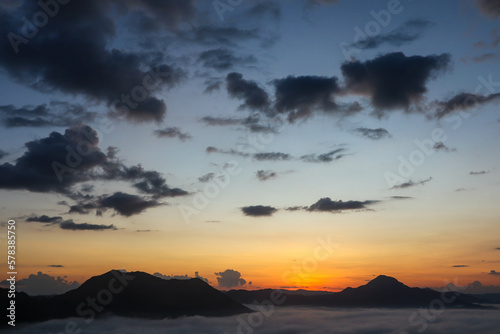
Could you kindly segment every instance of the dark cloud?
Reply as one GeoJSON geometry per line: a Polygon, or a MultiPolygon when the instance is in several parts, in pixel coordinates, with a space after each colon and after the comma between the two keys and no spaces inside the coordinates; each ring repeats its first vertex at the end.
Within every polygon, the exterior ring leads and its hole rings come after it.
{"type": "Polygon", "coordinates": [[[409,199],[413,199],[413,197],[405,196],[392,196],[389,198],[397,200],[409,199]]]}
{"type": "Polygon", "coordinates": [[[339,148],[323,154],[311,154],[302,156],[300,159],[306,162],[321,163],[330,162],[341,159],[345,155],[341,152],[347,151],[345,149],[341,148],[339,148]]]}
{"type": "Polygon", "coordinates": [[[403,189],[412,187],[420,185],[423,185],[428,182],[432,180],[432,177],[428,177],[430,178],[424,180],[415,182],[411,180],[410,180],[407,182],[393,186],[391,189],[403,189]]]}
{"type": "Polygon", "coordinates": [[[90,126],[77,126],[66,130],[64,135],[54,131],[48,137],[31,141],[25,144],[27,150],[21,157],[17,159],[15,165],[8,163],[0,164],[0,188],[7,189],[23,189],[38,192],[49,192],[68,193],[73,185],[91,179],[89,171],[94,168],[105,163],[107,159],[105,154],[97,147],[99,141],[96,133],[90,126]],[[59,169],[63,177],[58,177],[55,169],[59,169]],[[76,153],[85,149],[85,155],[76,153]]]}
{"type": "Polygon", "coordinates": [[[220,71],[224,71],[232,69],[235,67],[240,66],[256,63],[257,59],[253,56],[240,57],[235,55],[233,51],[225,48],[220,48],[216,49],[213,49],[202,52],[198,57],[198,61],[202,63],[203,67],[210,68],[220,71]]]}
{"type": "Polygon", "coordinates": [[[308,211],[333,212],[339,212],[345,210],[353,210],[366,209],[368,205],[373,204],[378,202],[371,200],[365,201],[345,201],[345,202],[341,200],[337,201],[333,201],[327,197],[326,198],[322,198],[307,208],[308,211]]]}
{"type": "Polygon", "coordinates": [[[347,114],[360,110],[351,110],[348,108],[341,108],[334,100],[334,94],[340,92],[340,88],[336,77],[304,76],[294,77],[296,76],[289,76],[285,78],[276,80],[273,83],[275,87],[275,101],[274,108],[280,113],[287,114],[288,120],[292,122],[297,119],[310,117],[315,110],[332,113],[335,112],[341,114],[347,114]]]}
{"type": "Polygon", "coordinates": [[[247,283],[246,280],[241,277],[241,273],[237,271],[230,269],[228,269],[223,272],[214,273],[216,276],[219,287],[224,288],[231,288],[245,285],[247,283]]]}
{"type": "Polygon", "coordinates": [[[198,278],[207,283],[209,283],[211,282],[207,279],[199,275],[199,272],[195,272],[195,273],[194,277],[186,274],[187,275],[164,275],[158,272],[157,272],[152,275],[166,280],[175,279],[182,280],[186,280],[194,278],[198,278]]]}
{"type": "Polygon", "coordinates": [[[391,137],[391,135],[386,129],[380,128],[372,129],[361,127],[353,130],[353,132],[358,133],[367,138],[374,140],[379,140],[385,138],[391,137]]]}
{"type": "Polygon", "coordinates": [[[283,161],[292,160],[293,158],[290,154],[279,152],[264,152],[262,153],[257,153],[253,154],[253,158],[256,160],[263,161],[283,161]]]}
{"type": "Polygon", "coordinates": [[[59,216],[55,216],[51,217],[46,215],[36,216],[32,215],[26,219],[26,222],[30,222],[49,223],[47,224],[53,223],[57,223],[61,221],[63,217],[59,216]]]}
{"type": "Polygon", "coordinates": [[[494,249],[499,250],[500,250],[500,247],[494,249]]]}
{"type": "Polygon", "coordinates": [[[453,265],[452,268],[462,268],[469,267],[469,265],[453,265]]]}
{"type": "MultiPolygon", "coordinates": [[[[64,5],[55,16],[51,17],[49,24],[37,30],[35,38],[22,40],[21,32],[24,24],[20,17],[29,17],[41,10],[36,2],[26,0],[21,7],[3,13],[0,35],[12,37],[2,39],[0,43],[0,65],[11,78],[25,85],[43,92],[58,91],[69,94],[78,94],[107,104],[113,109],[119,108],[119,113],[134,121],[162,121],[166,110],[165,102],[154,95],[165,87],[173,87],[184,75],[182,71],[171,65],[164,64],[158,54],[137,53],[111,47],[117,31],[111,12],[116,14],[139,10],[156,14],[163,13],[166,8],[170,13],[166,18],[174,18],[174,9],[194,2],[177,2],[167,1],[163,4],[153,0],[140,2],[132,0],[126,2],[89,0],[87,1],[72,1],[64,5]],[[110,7],[118,3],[124,10],[116,12],[110,7]],[[11,33],[18,34],[15,38],[11,33]]],[[[171,20],[155,15],[157,19],[174,25],[175,19],[171,20]]]]}
{"type": "Polygon", "coordinates": [[[269,97],[265,90],[258,86],[258,84],[253,81],[243,79],[243,75],[239,73],[234,72],[227,74],[226,81],[226,87],[227,91],[231,97],[243,100],[243,104],[239,107],[252,110],[261,110],[265,111],[269,108],[270,102],[269,97]]]}
{"type": "Polygon", "coordinates": [[[62,268],[65,266],[61,265],[48,265],[48,267],[57,268],[62,268]]]}
{"type": "Polygon", "coordinates": [[[494,271],[496,270],[491,270],[489,274],[490,275],[496,275],[496,276],[500,275],[500,272],[494,271]]]}
{"type": "Polygon", "coordinates": [[[205,88],[204,93],[210,94],[211,93],[217,90],[220,90],[223,83],[223,81],[219,79],[209,79],[204,82],[205,88]]]}
{"type": "Polygon", "coordinates": [[[189,133],[185,133],[181,131],[178,127],[166,127],[168,128],[157,130],[155,130],[154,133],[157,137],[162,138],[177,138],[183,141],[188,140],[186,139],[191,139],[192,137],[189,133]]]}
{"type": "Polygon", "coordinates": [[[117,192],[110,196],[104,197],[99,200],[99,204],[101,207],[114,209],[118,214],[125,216],[129,216],[141,213],[142,212],[149,208],[156,207],[162,204],[154,200],[147,200],[139,196],[129,194],[121,192],[117,192]]]}
{"type": "Polygon", "coordinates": [[[243,213],[247,216],[252,216],[256,217],[265,216],[271,216],[278,210],[275,208],[270,206],[266,206],[259,205],[255,206],[251,206],[243,207],[241,209],[243,213]]]}
{"type": "Polygon", "coordinates": [[[266,181],[277,177],[277,173],[271,170],[258,170],[256,173],[256,177],[261,181],[266,181]]]}
{"type": "Polygon", "coordinates": [[[429,21],[420,19],[415,19],[407,21],[397,28],[387,33],[378,34],[373,36],[368,36],[350,45],[360,49],[373,49],[385,44],[400,47],[401,45],[409,43],[420,38],[425,30],[435,24],[429,21]]]}
{"type": "Polygon", "coordinates": [[[378,56],[377,58],[363,62],[358,61],[346,62],[341,66],[342,73],[345,78],[346,90],[352,93],[365,95],[370,97],[372,104],[375,108],[374,112],[378,117],[382,117],[387,109],[402,108],[409,112],[412,105],[417,103],[427,91],[426,84],[428,80],[434,78],[442,71],[448,68],[450,64],[450,55],[446,54],[425,56],[405,56],[402,52],[397,52],[378,56]]]}
{"type": "Polygon", "coordinates": [[[220,117],[206,116],[201,119],[201,121],[207,125],[212,126],[224,126],[237,125],[242,123],[244,119],[238,118],[228,118],[220,117]]]}
{"type": "MultiPolygon", "coordinates": [[[[46,295],[61,294],[73,289],[77,288],[80,284],[77,282],[70,282],[65,279],[65,277],[55,277],[39,272],[36,274],[30,274],[28,278],[21,279],[16,282],[16,290],[21,291],[33,296],[38,295],[46,295]]],[[[4,286],[8,284],[4,280],[0,285],[4,286]]]]}
{"type": "Polygon", "coordinates": [[[306,6],[311,7],[322,5],[330,5],[335,4],[339,1],[337,0],[307,0],[306,5],[306,6]]]}
{"type": "Polygon", "coordinates": [[[46,127],[50,126],[65,127],[77,125],[83,123],[93,122],[96,117],[97,113],[87,111],[84,107],[78,104],[73,104],[66,102],[56,101],[52,101],[49,105],[45,104],[34,106],[26,106],[19,108],[10,105],[0,106],[0,118],[3,125],[8,128],[21,127],[46,127]]]}
{"type": "Polygon", "coordinates": [[[433,144],[433,149],[436,151],[453,152],[457,151],[456,150],[455,148],[450,148],[446,146],[443,142],[439,141],[440,142],[435,142],[434,146],[433,144]]]}
{"type": "Polygon", "coordinates": [[[500,99],[500,93],[497,93],[484,96],[483,95],[468,93],[461,93],[456,95],[450,99],[446,101],[436,101],[433,103],[435,107],[435,111],[433,115],[429,116],[433,118],[440,119],[452,113],[478,107],[478,106],[492,102],[498,102],[500,99]]]}
{"type": "Polygon", "coordinates": [[[69,219],[70,220],[63,221],[59,224],[60,228],[66,230],[78,231],[85,230],[97,231],[108,230],[116,230],[117,228],[113,225],[101,225],[97,224],[81,223],[75,223],[73,220],[69,219]]]}
{"type": "Polygon", "coordinates": [[[248,153],[246,153],[238,151],[233,149],[227,150],[220,149],[212,146],[210,146],[206,148],[206,153],[217,153],[233,155],[244,157],[248,157],[251,155],[248,153]]]}
{"type": "Polygon", "coordinates": [[[1,159],[9,155],[8,153],[0,149],[0,159],[1,159]]]}
{"type": "Polygon", "coordinates": [[[473,175],[483,175],[488,173],[491,171],[487,171],[483,170],[484,171],[472,171],[468,174],[473,175]]]}
{"type": "MultiPolygon", "coordinates": [[[[170,188],[159,172],[151,170],[145,170],[140,166],[127,166],[115,158],[117,148],[110,148],[105,155],[98,147],[99,140],[96,133],[91,127],[82,125],[67,129],[63,135],[57,132],[52,132],[49,137],[35,140],[25,144],[27,150],[21,157],[17,159],[15,165],[8,163],[0,164],[0,188],[24,190],[39,192],[53,192],[62,194],[78,202],[70,205],[66,202],[60,204],[70,206],[69,213],[87,214],[94,210],[99,214],[108,208],[114,208],[119,214],[128,215],[138,213],[149,207],[160,205],[156,200],[160,198],[182,196],[189,194],[180,188],[170,188]],[[151,197],[153,199],[119,193],[109,197],[101,196],[82,195],[74,190],[75,186],[88,181],[123,181],[129,184],[141,193],[151,197]],[[127,208],[119,204],[128,202],[131,206],[127,208]]],[[[83,189],[91,190],[91,184],[83,184],[83,189]]]]}
{"type": "Polygon", "coordinates": [[[216,175],[215,173],[208,173],[198,178],[198,181],[204,183],[206,183],[214,179],[216,175]]]}
{"type": "Polygon", "coordinates": [[[476,5],[479,9],[482,14],[494,19],[500,17],[500,2],[497,0],[476,0],[475,3],[476,5]]]}

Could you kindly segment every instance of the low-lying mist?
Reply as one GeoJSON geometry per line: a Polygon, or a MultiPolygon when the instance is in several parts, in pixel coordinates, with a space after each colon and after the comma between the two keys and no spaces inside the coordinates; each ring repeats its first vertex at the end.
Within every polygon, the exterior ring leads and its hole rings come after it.
{"type": "Polygon", "coordinates": [[[331,333],[366,334],[404,334],[415,333],[438,334],[468,334],[472,333],[491,334],[497,334],[500,326],[500,310],[460,310],[366,309],[288,308],[275,308],[271,305],[263,305],[258,307],[258,312],[237,316],[218,318],[207,318],[198,316],[175,319],[150,320],[112,317],[87,323],[82,319],[75,318],[60,320],[54,320],[26,326],[18,326],[9,333],[30,334],[41,333],[48,334],[91,333],[95,334],[108,333],[133,334],[137,333],[152,334],[161,333],[184,334],[188,333],[209,334],[215,333],[222,334],[249,334],[253,333],[270,334],[310,334],[331,333]]]}

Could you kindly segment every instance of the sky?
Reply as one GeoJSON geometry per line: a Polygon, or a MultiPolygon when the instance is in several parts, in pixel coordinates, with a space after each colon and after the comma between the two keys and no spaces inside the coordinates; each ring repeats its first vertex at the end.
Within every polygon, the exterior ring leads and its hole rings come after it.
{"type": "MultiPolygon", "coordinates": [[[[359,286],[381,274],[395,277],[407,285],[423,287],[466,286],[473,292],[500,292],[499,156],[500,122],[500,2],[496,0],[432,1],[428,0],[350,1],[345,0],[217,1],[188,0],[31,1],[12,0],[0,2],[0,218],[2,248],[6,253],[7,221],[16,220],[18,287],[32,294],[61,293],[111,269],[141,270],[162,277],[201,277],[217,288],[280,288],[339,291],[349,286],[359,286]]],[[[7,268],[6,257],[1,258],[0,265],[7,268]]]]}

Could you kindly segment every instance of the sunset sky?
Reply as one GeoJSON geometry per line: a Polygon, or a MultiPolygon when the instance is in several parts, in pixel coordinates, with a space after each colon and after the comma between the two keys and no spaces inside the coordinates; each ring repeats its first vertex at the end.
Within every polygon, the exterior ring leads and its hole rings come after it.
{"type": "MultiPolygon", "coordinates": [[[[194,277],[196,272],[216,288],[297,288],[338,291],[348,286],[359,286],[378,275],[390,275],[411,286],[442,287],[448,282],[463,285],[481,281],[483,291],[500,291],[500,24],[500,3],[492,0],[350,1],[345,0],[217,1],[96,0],[60,2],[9,0],[0,3],[0,206],[2,251],[6,252],[6,222],[16,220],[18,278],[27,284],[65,287],[113,269],[194,277]]],[[[0,265],[7,269],[6,256],[1,256],[0,265]]]]}

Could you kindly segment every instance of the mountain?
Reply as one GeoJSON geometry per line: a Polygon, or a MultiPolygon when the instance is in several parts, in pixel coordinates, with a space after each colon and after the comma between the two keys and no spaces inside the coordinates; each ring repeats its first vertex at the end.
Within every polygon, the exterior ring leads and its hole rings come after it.
{"type": "MultiPolygon", "coordinates": [[[[474,303],[458,294],[450,293],[443,294],[431,289],[411,288],[391,277],[381,275],[366,284],[356,288],[347,288],[340,292],[311,295],[302,295],[283,292],[280,300],[284,299],[286,300],[282,305],[288,306],[292,305],[313,306],[338,307],[368,307],[401,308],[428,307],[434,303],[442,302],[446,307],[457,308],[483,308],[479,305],[474,303]]],[[[249,304],[255,301],[260,303],[266,300],[272,300],[271,295],[274,290],[268,289],[254,291],[236,290],[228,290],[227,294],[235,300],[244,304],[249,304]]]]}
{"type": "MultiPolygon", "coordinates": [[[[71,317],[82,317],[90,319],[112,315],[127,317],[137,317],[154,319],[171,318],[197,315],[210,317],[227,316],[250,312],[252,311],[198,278],[183,280],[165,280],[143,272],[134,272],[126,273],[113,270],[102,275],[93,277],[88,280],[79,287],[61,295],[46,297],[31,297],[23,293],[17,293],[16,298],[16,322],[32,322],[71,317]]],[[[1,291],[0,303],[3,307],[8,305],[7,292],[1,291]]]]}

